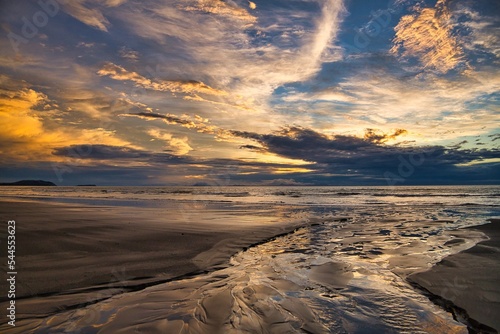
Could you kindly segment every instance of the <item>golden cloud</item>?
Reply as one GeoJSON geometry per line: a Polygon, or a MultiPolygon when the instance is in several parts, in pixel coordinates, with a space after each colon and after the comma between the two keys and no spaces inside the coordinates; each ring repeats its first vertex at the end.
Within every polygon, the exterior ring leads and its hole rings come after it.
{"type": "Polygon", "coordinates": [[[408,132],[407,130],[403,129],[397,129],[391,134],[384,133],[379,130],[368,128],[369,129],[365,129],[365,134],[364,139],[368,141],[373,142],[378,144],[387,142],[387,141],[396,139],[398,136],[407,134],[408,132]]]}
{"type": "Polygon", "coordinates": [[[210,95],[214,95],[223,96],[228,94],[224,91],[213,88],[201,82],[192,80],[186,81],[182,81],[178,80],[174,81],[161,80],[155,81],[149,79],[135,72],[128,71],[124,68],[118,65],[108,62],[96,73],[102,76],[108,76],[115,80],[126,81],[132,81],[137,85],[149,89],[160,91],[168,91],[174,93],[194,94],[199,93],[210,95]]]}
{"type": "Polygon", "coordinates": [[[443,73],[455,68],[460,64],[464,62],[464,55],[461,47],[452,33],[452,26],[450,22],[450,13],[446,6],[445,1],[438,1],[435,8],[425,8],[417,9],[416,14],[403,16],[398,24],[395,28],[396,33],[391,50],[392,53],[405,57],[418,57],[425,68],[431,68],[443,73]]]}
{"type": "Polygon", "coordinates": [[[307,173],[314,172],[315,170],[304,168],[295,167],[292,167],[288,168],[277,168],[272,170],[271,173],[274,174],[281,174],[300,173],[307,173]]]}
{"type": "Polygon", "coordinates": [[[51,155],[54,148],[71,145],[84,144],[129,145],[129,143],[115,137],[114,133],[101,128],[91,129],[76,129],[72,128],[58,129],[47,128],[40,113],[33,108],[49,101],[47,96],[32,89],[26,88],[20,88],[16,90],[0,89],[0,127],[2,131],[0,135],[0,154],[4,159],[15,160],[59,161],[64,158],[51,155]]]}
{"type": "MultiPolygon", "coordinates": [[[[249,13],[247,10],[220,0],[198,0],[193,3],[193,1],[187,1],[191,3],[191,4],[184,7],[181,9],[188,11],[195,11],[224,16],[234,18],[245,22],[250,24],[256,22],[257,18],[249,13]]],[[[250,1],[249,6],[251,9],[255,9],[256,5],[250,1]]]]}
{"type": "Polygon", "coordinates": [[[148,134],[154,138],[165,141],[167,144],[167,148],[173,151],[174,154],[179,155],[185,155],[194,149],[188,144],[188,137],[186,136],[178,138],[169,133],[164,132],[157,129],[152,129],[148,131],[148,134]]]}
{"type": "MultiPolygon", "coordinates": [[[[108,76],[115,80],[124,81],[132,81],[138,86],[157,91],[163,91],[186,94],[182,99],[186,100],[207,103],[220,106],[234,108],[246,111],[253,111],[255,110],[247,105],[245,100],[240,96],[231,96],[225,91],[213,88],[203,82],[192,80],[158,80],[154,81],[143,76],[133,71],[129,71],[121,66],[108,62],[97,72],[101,76],[108,76]],[[226,98],[220,100],[214,99],[215,96],[226,98]],[[209,96],[212,98],[207,98],[202,96],[209,96]]],[[[131,104],[136,104],[132,100],[131,104]]]]}

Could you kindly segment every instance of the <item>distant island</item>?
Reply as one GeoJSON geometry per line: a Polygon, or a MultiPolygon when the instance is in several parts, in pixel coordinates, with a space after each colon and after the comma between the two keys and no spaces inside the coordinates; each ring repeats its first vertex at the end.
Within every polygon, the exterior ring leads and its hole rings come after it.
{"type": "Polygon", "coordinates": [[[76,186],[85,187],[92,187],[90,186],[94,187],[97,185],[94,184],[80,184],[76,186]]]}
{"type": "Polygon", "coordinates": [[[20,181],[9,183],[0,183],[0,186],[55,186],[57,185],[49,181],[37,180],[20,180],[20,181]]]}

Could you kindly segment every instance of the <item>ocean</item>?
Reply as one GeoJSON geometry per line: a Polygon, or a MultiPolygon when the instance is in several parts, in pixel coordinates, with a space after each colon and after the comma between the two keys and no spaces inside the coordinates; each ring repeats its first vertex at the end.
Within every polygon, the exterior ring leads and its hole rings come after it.
{"type": "Polygon", "coordinates": [[[225,186],[220,181],[221,185],[202,187],[168,187],[142,186],[124,187],[117,186],[101,187],[84,186],[80,187],[70,186],[48,187],[2,187],[1,197],[33,198],[57,201],[112,204],[117,205],[132,205],[157,207],[168,201],[224,202],[243,203],[298,205],[315,206],[328,206],[332,208],[352,206],[357,207],[366,205],[385,206],[419,205],[440,206],[481,206],[494,208],[500,206],[500,186],[376,186],[370,187],[352,186],[348,187],[332,186],[313,187],[309,186],[225,186]]]}

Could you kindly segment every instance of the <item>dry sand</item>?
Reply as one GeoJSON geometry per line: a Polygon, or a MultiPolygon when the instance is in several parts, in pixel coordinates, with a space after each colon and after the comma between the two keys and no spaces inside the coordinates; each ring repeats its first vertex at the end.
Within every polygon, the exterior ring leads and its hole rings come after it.
{"type": "MultiPolygon", "coordinates": [[[[83,206],[79,204],[59,204],[29,201],[0,201],[0,217],[1,221],[16,220],[16,257],[17,283],[16,300],[18,320],[28,316],[45,316],[54,312],[79,307],[124,291],[136,290],[187,274],[196,273],[225,265],[230,257],[241,249],[283,233],[290,232],[306,221],[302,217],[291,217],[289,213],[243,208],[247,212],[253,213],[246,221],[241,219],[241,212],[219,205],[211,207],[203,206],[198,208],[192,205],[181,210],[152,208],[104,206],[83,206]]],[[[7,229],[0,231],[1,244],[5,245],[7,229]]],[[[8,301],[4,295],[0,299],[0,308],[4,309],[8,301]]],[[[1,259],[6,259],[6,247],[1,247],[1,259]]],[[[0,286],[1,291],[8,291],[3,279],[0,286]]],[[[0,323],[5,323],[8,319],[2,316],[0,323]]]]}
{"type": "Polygon", "coordinates": [[[461,318],[468,322],[470,328],[474,328],[480,333],[493,333],[500,332],[500,219],[491,219],[491,223],[473,228],[486,234],[490,238],[463,252],[449,256],[428,271],[412,275],[408,279],[430,292],[430,296],[433,301],[452,311],[455,317],[461,318]]]}

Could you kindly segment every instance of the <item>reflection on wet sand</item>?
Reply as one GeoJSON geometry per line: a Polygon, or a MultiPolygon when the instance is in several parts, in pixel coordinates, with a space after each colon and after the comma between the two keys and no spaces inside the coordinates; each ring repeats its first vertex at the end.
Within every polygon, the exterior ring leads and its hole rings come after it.
{"type": "Polygon", "coordinates": [[[452,219],[437,219],[446,215],[443,211],[417,217],[413,208],[401,207],[392,212],[365,208],[361,211],[330,214],[324,212],[320,223],[303,228],[265,243],[252,247],[233,256],[228,266],[210,273],[157,285],[132,293],[126,293],[78,310],[60,313],[46,319],[28,320],[21,325],[26,329],[35,329],[39,332],[124,333],[134,332],[155,333],[389,333],[467,333],[466,327],[454,320],[451,315],[436,306],[406,282],[407,275],[427,268],[449,254],[468,248],[484,237],[482,233],[467,232],[467,239],[456,229],[470,224],[454,215],[452,219]]]}

